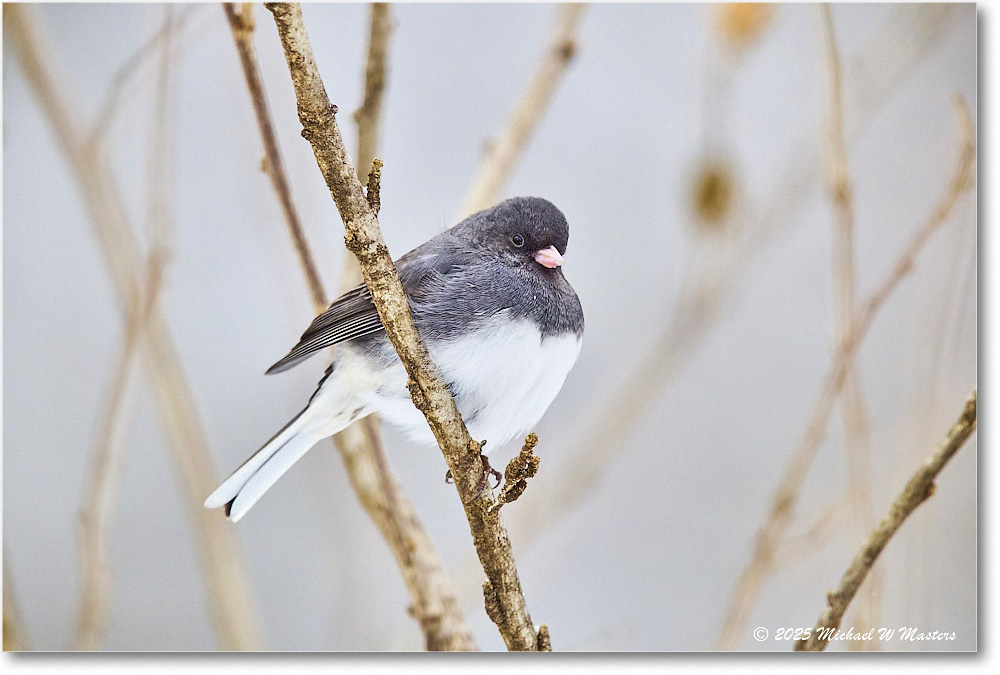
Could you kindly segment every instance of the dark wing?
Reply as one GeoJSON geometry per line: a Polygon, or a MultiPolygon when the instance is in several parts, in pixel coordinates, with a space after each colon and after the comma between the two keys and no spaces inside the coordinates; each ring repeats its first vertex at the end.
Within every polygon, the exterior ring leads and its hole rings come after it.
{"type": "Polygon", "coordinates": [[[363,283],[333,302],[328,309],[316,317],[290,352],[267,370],[267,374],[273,374],[287,370],[316,352],[332,345],[383,330],[382,326],[368,289],[363,283]]]}
{"type": "MultiPolygon", "coordinates": [[[[465,269],[478,255],[462,241],[446,231],[406,254],[396,261],[397,272],[412,309],[434,305],[441,299],[455,293],[447,284],[447,278],[465,269]]],[[[330,346],[384,330],[367,287],[362,284],[333,302],[328,309],[314,319],[297,344],[287,355],[268,369],[267,374],[281,372],[290,368],[316,352],[330,346]]]]}

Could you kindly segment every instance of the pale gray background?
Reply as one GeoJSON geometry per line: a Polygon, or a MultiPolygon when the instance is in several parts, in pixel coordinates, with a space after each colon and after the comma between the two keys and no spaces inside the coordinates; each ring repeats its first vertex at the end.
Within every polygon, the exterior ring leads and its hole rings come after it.
{"type": "MultiPolygon", "coordinates": [[[[738,299],[648,415],[583,505],[526,549],[511,534],[532,616],[550,624],[557,649],[704,650],[714,645],[728,598],[787,457],[801,434],[830,358],[830,210],[819,183],[783,234],[754,264],[738,299]]],[[[589,418],[660,330],[681,279],[691,238],[687,188],[702,145],[704,86],[716,50],[709,7],[603,4],[585,13],[578,54],[505,193],[545,195],[565,211],[573,227],[565,271],[583,301],[588,323],[581,359],[539,428],[542,472],[523,499],[530,501],[583,440],[589,418]]],[[[100,407],[119,348],[121,321],[79,194],[9,49],[4,50],[4,417],[4,552],[34,648],[63,649],[69,644],[77,598],[75,525],[100,407]]],[[[259,166],[260,142],[229,30],[217,4],[191,13],[177,73],[173,254],[162,301],[202,414],[220,479],[300,408],[325,366],[319,358],[279,377],[262,377],[263,369],[287,351],[313,314],[274,196],[259,166]]],[[[546,5],[398,5],[381,153],[385,161],[381,220],[390,249],[397,256],[453,222],[486,138],[500,128],[538,60],[554,11],[546,5]]],[[[422,644],[391,556],[348,489],[340,462],[326,443],[302,460],[238,526],[270,648],[282,650],[419,649],[422,644]]],[[[966,197],[874,325],[860,357],[873,426],[875,508],[880,514],[951,422],[977,377],[975,200],[966,197]]],[[[873,288],[909,233],[935,205],[953,168],[955,127],[948,97],[959,91],[976,111],[976,13],[968,4],[952,8],[933,51],[908,75],[877,114],[850,159],[856,189],[859,292],[873,288]]],[[[114,593],[108,649],[214,649],[195,549],[152,402],[141,386],[113,543],[114,593]]],[[[888,645],[893,649],[974,649],[977,644],[976,439],[945,469],[936,493],[887,550],[883,625],[957,632],[955,643],[888,645]]],[[[761,197],[794,154],[816,154],[825,86],[814,7],[785,5],[733,75],[727,130],[746,191],[761,197]]],[[[91,120],[115,72],[162,21],[163,7],[64,5],[39,9],[82,119],[91,120]]],[[[288,77],[270,17],[259,9],[257,45],[295,196],[328,289],[336,285],[343,256],[340,222],[298,126],[288,77]]],[[[390,460],[457,581],[482,648],[503,647],[482,609],[466,523],[437,452],[413,449],[388,429],[390,460]]],[[[811,626],[856,546],[842,526],[820,551],[786,567],[766,585],[749,627],[811,626]]],[[[305,18],[349,147],[356,143],[350,114],[360,101],[368,10],[364,5],[307,6],[305,18]]],[[[147,69],[115,127],[113,162],[135,222],[144,218],[152,68],[147,69]]],[[[845,485],[841,425],[838,415],[806,485],[795,530],[801,530],[833,503],[845,485]]],[[[841,48],[849,59],[894,13],[887,5],[852,5],[833,7],[841,48]]],[[[747,634],[743,649],[787,649],[787,643],[757,643],[747,634]]]]}

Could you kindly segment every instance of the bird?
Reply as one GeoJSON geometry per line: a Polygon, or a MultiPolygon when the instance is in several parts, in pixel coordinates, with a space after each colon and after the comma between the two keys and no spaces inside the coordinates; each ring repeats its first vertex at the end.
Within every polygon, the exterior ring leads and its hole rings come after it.
{"type": "MultiPolygon", "coordinates": [[[[399,258],[395,264],[417,329],[473,438],[489,441],[491,451],[534,427],[557,395],[580,353],[584,324],[582,304],[561,270],[570,232],[564,214],[548,200],[537,197],[514,197],[470,216],[399,258]]],[[[266,371],[268,375],[285,371],[334,344],[332,361],[304,409],[243,463],[204,501],[207,508],[225,507],[227,518],[236,523],[315,443],[342,430],[355,421],[372,413],[401,429],[416,444],[437,446],[430,427],[409,398],[406,372],[384,330],[367,287],[363,283],[341,296],[313,320],[292,349],[266,371]]],[[[484,482],[493,470],[484,456],[484,482]]]]}

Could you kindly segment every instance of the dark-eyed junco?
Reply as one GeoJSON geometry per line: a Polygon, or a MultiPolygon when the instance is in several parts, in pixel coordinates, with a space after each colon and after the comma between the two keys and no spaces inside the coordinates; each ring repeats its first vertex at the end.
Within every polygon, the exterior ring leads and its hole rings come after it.
{"type": "MultiPolygon", "coordinates": [[[[475,214],[401,257],[396,265],[417,326],[474,439],[489,441],[490,450],[529,430],[539,420],[557,394],[579,353],[584,325],[581,303],[560,269],[568,240],[568,223],[560,210],[542,198],[517,197],[475,214]]],[[[409,398],[406,373],[385,333],[367,288],[363,284],[334,301],[307,329],[296,346],[266,372],[282,372],[328,346],[337,345],[331,365],[304,409],[214,491],[204,503],[208,508],[227,506],[230,520],[238,521],[284,473],[318,441],[336,433],[358,419],[372,413],[404,429],[413,439],[426,444],[436,443],[427,422],[409,398]]]]}

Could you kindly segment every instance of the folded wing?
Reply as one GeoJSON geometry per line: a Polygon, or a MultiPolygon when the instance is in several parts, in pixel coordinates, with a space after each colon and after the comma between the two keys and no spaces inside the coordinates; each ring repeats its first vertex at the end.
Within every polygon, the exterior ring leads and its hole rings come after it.
{"type": "Polygon", "coordinates": [[[289,369],[318,351],[339,343],[383,330],[382,326],[367,286],[361,284],[333,302],[328,309],[315,318],[289,353],[267,370],[267,374],[273,374],[289,369]]]}

